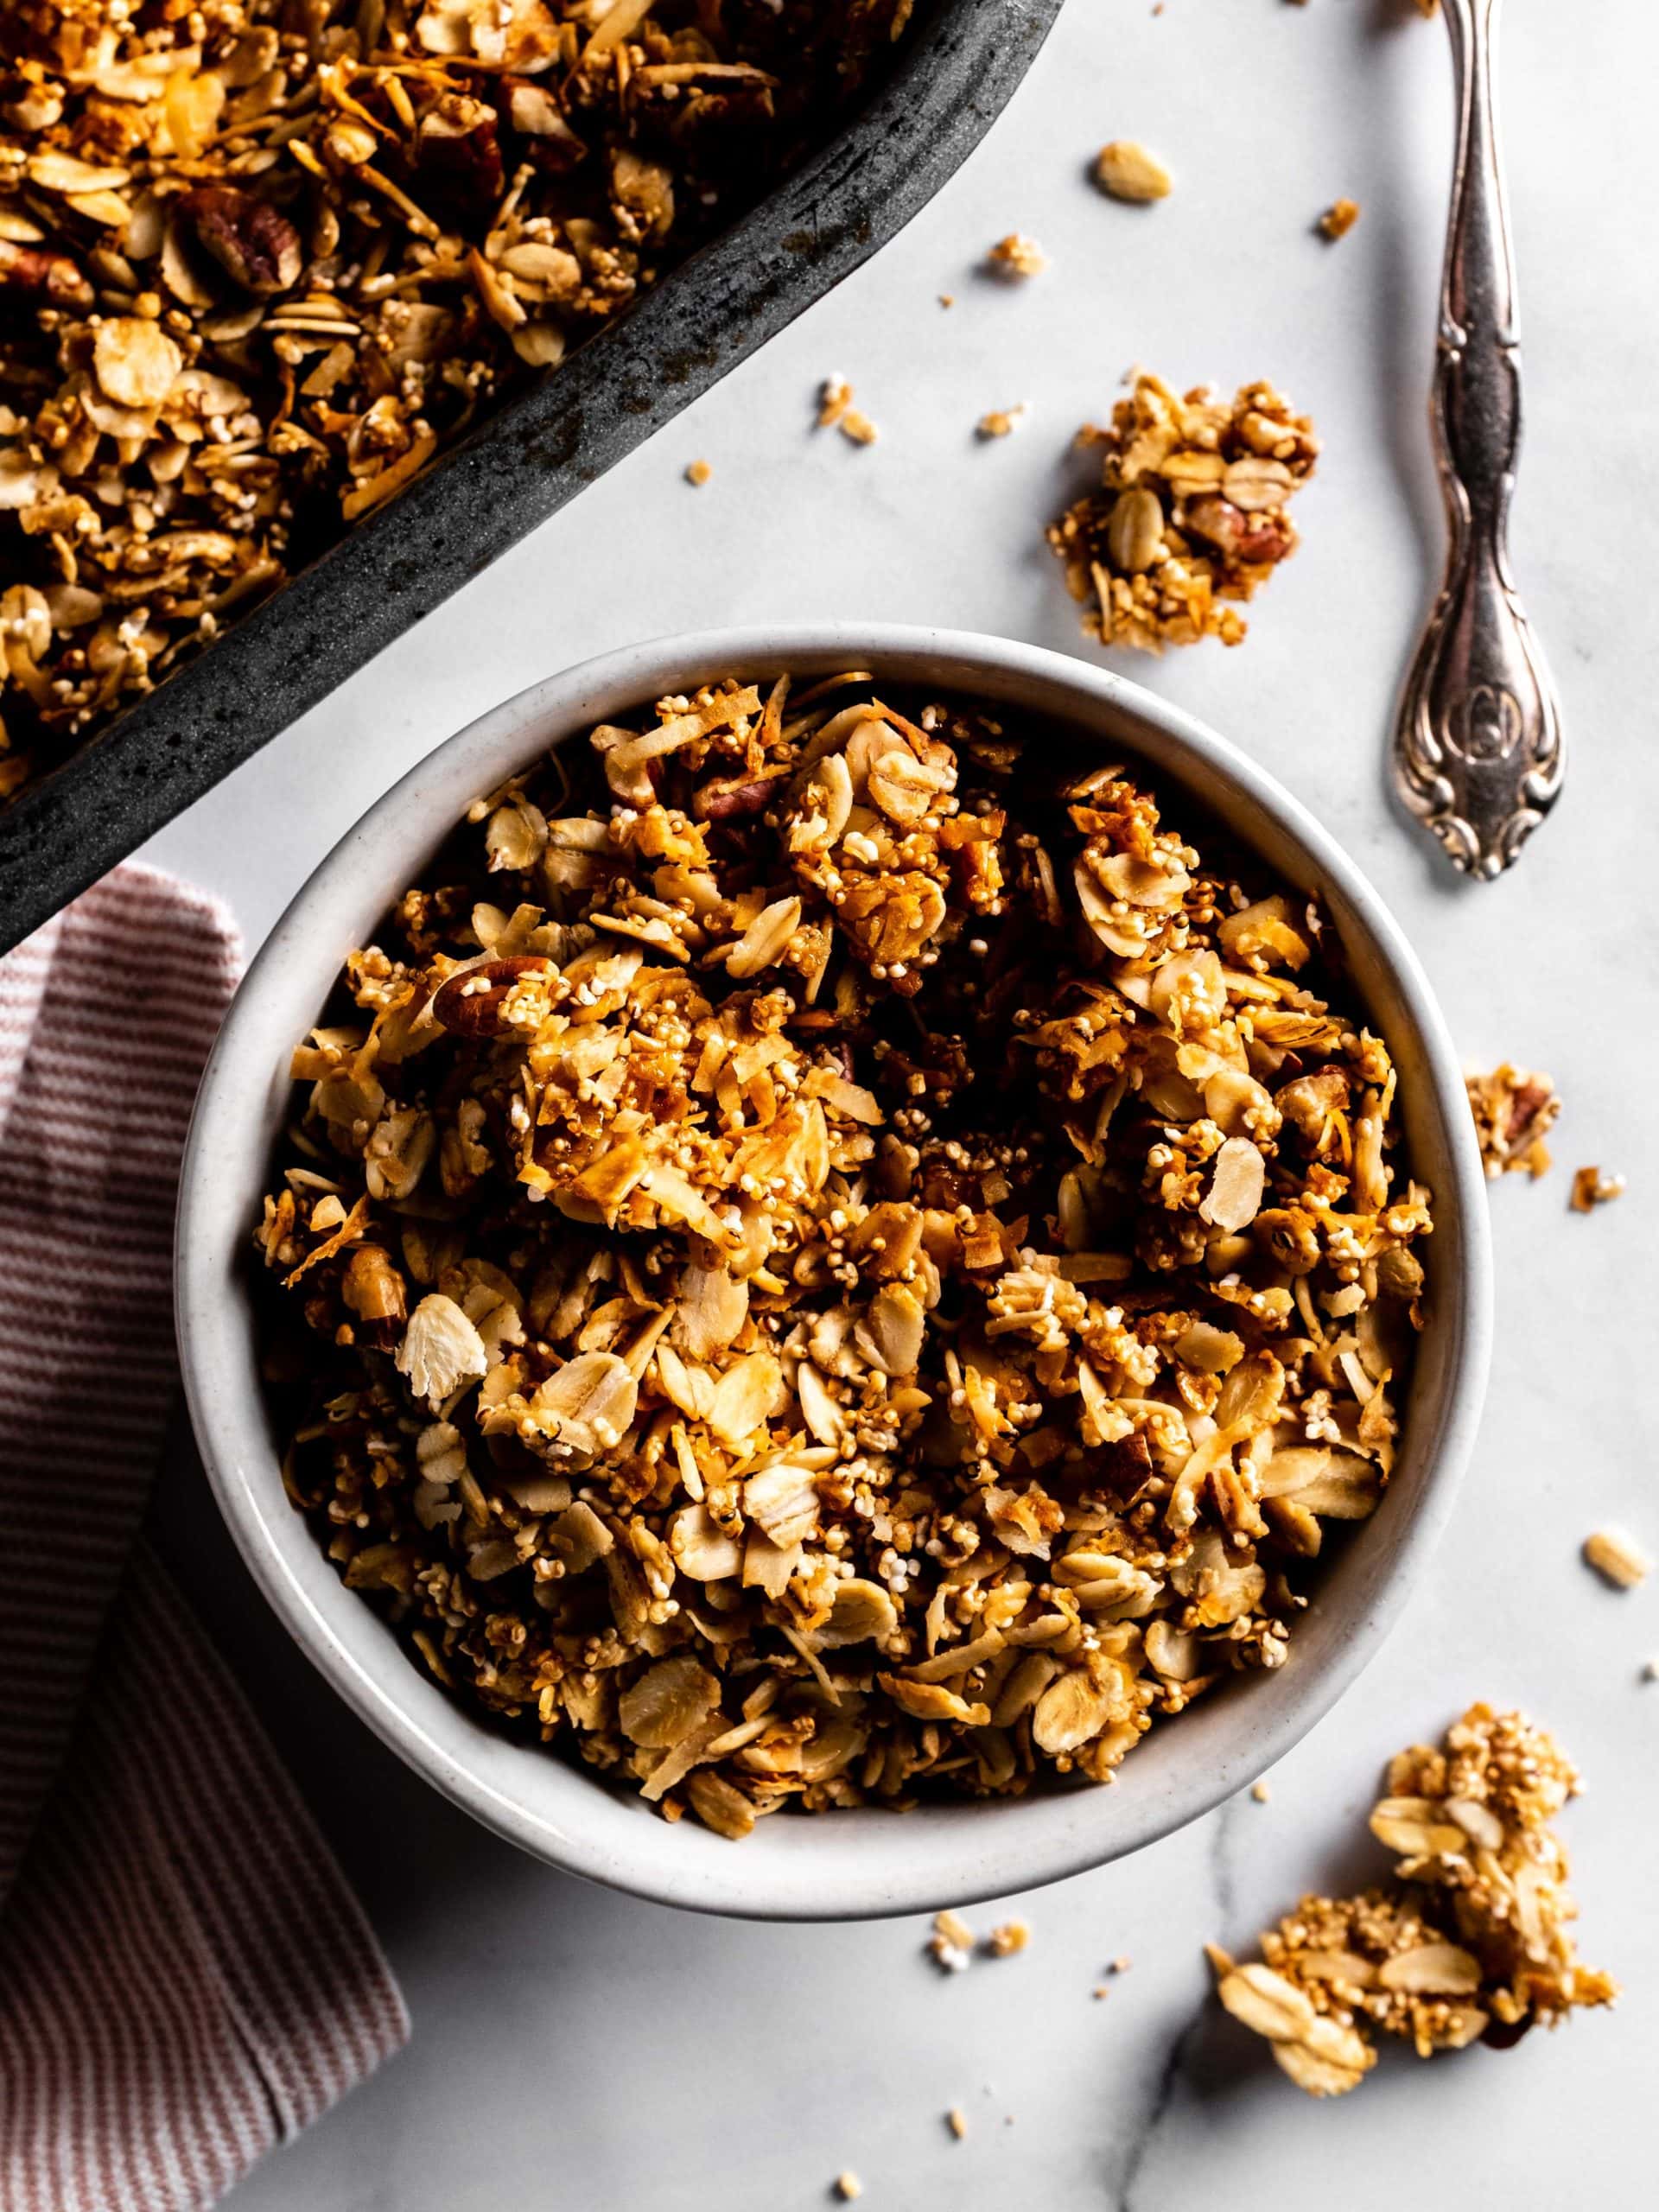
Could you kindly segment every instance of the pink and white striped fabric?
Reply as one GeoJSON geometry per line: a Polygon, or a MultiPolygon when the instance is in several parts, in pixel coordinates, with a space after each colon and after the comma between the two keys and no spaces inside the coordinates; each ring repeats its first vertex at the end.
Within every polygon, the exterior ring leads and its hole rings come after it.
{"type": "Polygon", "coordinates": [[[183,2212],[213,2203],[267,2149],[290,2138],[404,2043],[408,2017],[372,1933],[245,1701],[138,1535],[175,1385],[168,1269],[178,1162],[198,1077],[239,969],[235,927],[218,904],[149,869],[126,866],[0,963],[0,2212],[183,2212]]]}

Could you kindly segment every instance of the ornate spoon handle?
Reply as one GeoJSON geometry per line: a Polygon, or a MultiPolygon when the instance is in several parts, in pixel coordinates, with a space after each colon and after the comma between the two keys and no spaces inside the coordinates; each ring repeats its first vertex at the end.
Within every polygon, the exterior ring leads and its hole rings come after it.
{"type": "Polygon", "coordinates": [[[1515,287],[1495,114],[1492,63],[1499,0],[1441,0],[1451,41],[1460,122],[1442,289],[1432,421],[1451,534],[1446,577],[1409,675],[1393,741],[1393,775],[1401,798],[1427,823],[1459,869],[1489,880],[1507,868],[1558,795],[1565,768],[1559,706],[1539,645],[1510,582],[1505,540],[1522,413],[1515,287]]]}

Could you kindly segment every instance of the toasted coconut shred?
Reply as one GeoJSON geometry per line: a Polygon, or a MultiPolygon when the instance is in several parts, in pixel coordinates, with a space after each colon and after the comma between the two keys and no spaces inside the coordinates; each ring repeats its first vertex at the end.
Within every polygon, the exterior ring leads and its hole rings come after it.
{"type": "Polygon", "coordinates": [[[776,0],[724,8],[699,0],[10,0],[0,18],[0,799],[47,768],[408,481],[482,415],[612,317],[755,198],[811,144],[908,20],[912,0],[776,0]]]}
{"type": "Polygon", "coordinates": [[[344,973],[335,1002],[293,1058],[299,1093],[257,1240],[304,1332],[272,1336],[289,1488],[351,1586],[378,1596],[447,1684],[656,1802],[734,1838],[771,1811],[1026,1791],[1040,1776],[1105,1782],[1148,1728],[1232,1675],[1280,1665],[1330,1526],[1364,1520],[1386,1488],[1420,1298],[1430,1201],[1401,1157],[1390,1059],[1346,993],[1322,916],[1207,835],[1204,856],[1133,778],[1062,730],[873,689],[856,673],[823,683],[721,682],[558,751],[481,802],[344,973]]]}
{"type": "Polygon", "coordinates": [[[1262,1939],[1262,1961],[1236,1966],[1225,1952],[1209,1947],[1222,2003],[1243,2024],[1270,2040],[1275,2061],[1298,2086],[1319,2097],[1356,2088],[1377,2061],[1371,2030],[1408,2040],[1422,2058],[1479,2041],[1504,2049],[1539,2023],[1554,2028],[1573,2010],[1611,2005],[1619,1992],[1611,1976],[1580,1963],[1569,1930],[1577,1909],[1567,1885],[1569,1863],[1550,1822],[1581,1784],[1552,1736],[1521,1714],[1477,1703],[1447,1732],[1440,1747],[1414,1745],[1390,1762],[1385,1793],[1370,1817],[1370,1834],[1395,1856],[1393,1883],[1342,1900],[1311,1895],[1262,1939]]]}

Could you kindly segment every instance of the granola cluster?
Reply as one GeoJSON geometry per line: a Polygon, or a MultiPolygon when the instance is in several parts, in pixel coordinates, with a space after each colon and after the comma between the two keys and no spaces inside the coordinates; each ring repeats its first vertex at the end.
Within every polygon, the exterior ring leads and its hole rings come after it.
{"type": "Polygon", "coordinates": [[[736,1837],[772,1809],[1022,1791],[1042,1773],[1104,1781],[1150,1726],[1239,1670],[1278,1667],[1329,1528],[1369,1516],[1386,1484],[1420,1297],[1429,1200],[1401,1160],[1389,1056],[1349,1001],[1323,918],[1208,834],[1204,858],[1137,781],[1065,730],[888,694],[855,673],[807,688],[723,681],[556,752],[481,802],[344,975],[336,1003],[293,1058],[299,1092],[257,1242],[283,1288],[270,1358],[289,1487],[353,1588],[381,1593],[440,1679],[679,1814],[736,1837]]]}
{"type": "Polygon", "coordinates": [[[1550,1077],[1503,1063],[1492,1071],[1466,1073],[1465,1086],[1475,1122],[1484,1168],[1488,1178],[1496,1180],[1509,1173],[1524,1172],[1535,1180],[1548,1171],[1554,1158],[1544,1139],[1560,1116],[1561,1101],[1550,1077]]]}
{"type": "Polygon", "coordinates": [[[1366,2027],[1409,2040],[1421,2057],[1481,2040],[1505,2048],[1538,2022],[1553,2027],[1575,2008],[1611,2004],[1618,1989],[1609,1975],[1580,1964],[1568,1928],[1577,1911],[1567,1889],[1568,1859],[1550,1824],[1580,1783],[1551,1736],[1520,1715],[1476,1704],[1448,1731],[1440,1749],[1414,1745],[1390,1763],[1385,1795],[1370,1814],[1370,1833],[1396,1856],[1394,1886],[1340,1899],[1309,1896],[1261,1941],[1264,1962],[1236,1967],[1218,1952],[1219,1998],[1234,2017],[1272,2041],[1275,2060],[1299,2086],[1319,2096],[1355,2088],[1378,2056],[1366,2027]]]}
{"type": "Polygon", "coordinates": [[[1063,562],[1072,597],[1085,606],[1084,626],[1103,643],[1155,652],[1212,637],[1236,645],[1248,631],[1236,603],[1249,600],[1299,543],[1287,511],[1290,499],[1313,474],[1319,447],[1308,417],[1293,415],[1287,400],[1264,381],[1245,385],[1227,403],[1201,386],[1179,397],[1158,378],[1143,373],[1115,407],[1109,428],[1084,427],[1077,442],[1103,448],[1103,488],[1071,505],[1046,534],[1063,562]]]}
{"type": "Polygon", "coordinates": [[[402,485],[517,382],[551,365],[765,188],[906,21],[912,0],[13,0],[0,14],[0,800],[22,786],[402,485]]]}

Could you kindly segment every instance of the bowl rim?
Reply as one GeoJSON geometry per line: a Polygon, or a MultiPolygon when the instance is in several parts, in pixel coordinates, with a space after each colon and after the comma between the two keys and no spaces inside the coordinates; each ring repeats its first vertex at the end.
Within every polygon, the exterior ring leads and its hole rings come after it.
{"type": "Polygon", "coordinates": [[[359,817],[302,886],[249,967],[206,1065],[181,1170],[175,1254],[175,1316],[186,1396],[209,1483],[245,1562],[293,1638],[362,1721],[439,1791],[510,1842],[565,1871],[661,1904],[760,1920],[836,1920],[918,1911],[1034,1887],[1128,1855],[1205,1814],[1271,1767],[1325,1714],[1376,1653],[1443,1531],[1478,1430],[1493,1330],[1486,1189],[1459,1064],[1427,981],[1398,925],[1342,847],[1276,779],[1199,721],[1114,672],[1039,646],[934,626],[845,620],[709,629],[626,645],[537,681],[439,744],[359,817]],[[1355,1618],[1313,1611],[1301,1636],[1334,1643],[1313,1671],[1287,1666],[1247,1686],[1251,1709],[1231,1732],[1203,1727],[1226,1691],[1140,1748],[1149,1766],[1157,1743],[1220,1734],[1211,1758],[1137,1792],[1132,1762],[1116,1788],[763,1823],[739,1851],[688,1821],[673,1826],[563,1758],[524,1759],[526,1747],[482,1725],[416,1667],[374,1610],[346,1589],[279,1482],[241,1284],[260,1183],[242,1175],[266,1154],[287,1090],[286,1053],[321,1005],[343,957],[468,804],[545,747],[627,708],[731,671],[826,672],[855,664],[1057,718],[1120,721],[1124,747],[1225,822],[1252,816],[1247,843],[1279,842],[1330,906],[1351,960],[1364,956],[1423,1065],[1408,1103],[1435,1154],[1436,1248],[1453,1250],[1435,1283],[1434,1391],[1427,1395],[1421,1347],[1405,1434],[1416,1494],[1361,1569],[1346,1553],[1334,1572],[1360,1591],[1355,1618]]]}

